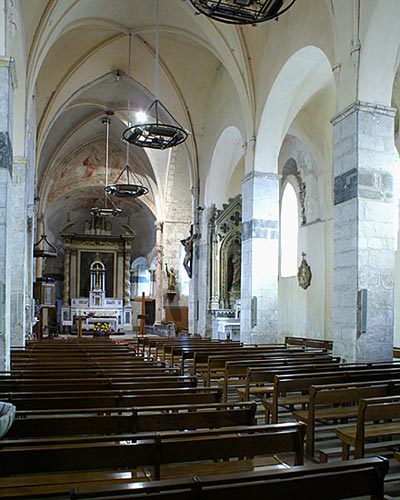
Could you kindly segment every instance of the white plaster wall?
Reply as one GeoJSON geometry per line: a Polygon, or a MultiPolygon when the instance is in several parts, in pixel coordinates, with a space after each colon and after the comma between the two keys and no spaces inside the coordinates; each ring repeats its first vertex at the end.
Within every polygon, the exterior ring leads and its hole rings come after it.
{"type": "Polygon", "coordinates": [[[330,292],[328,295],[327,284],[329,283],[328,274],[332,275],[329,266],[329,252],[323,250],[332,247],[332,240],[329,241],[330,235],[330,223],[320,222],[301,227],[299,233],[298,262],[300,266],[302,252],[306,252],[306,260],[311,268],[312,276],[310,287],[305,290],[298,285],[297,276],[283,278],[279,277],[278,312],[278,318],[279,332],[278,341],[282,341],[285,335],[303,336],[312,338],[325,339],[330,338],[331,324],[330,315],[326,313],[330,310],[330,292]]]}

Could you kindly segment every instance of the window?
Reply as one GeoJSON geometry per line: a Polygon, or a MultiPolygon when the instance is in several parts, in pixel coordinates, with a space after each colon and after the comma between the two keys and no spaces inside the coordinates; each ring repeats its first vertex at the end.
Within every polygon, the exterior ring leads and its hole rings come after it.
{"type": "Polygon", "coordinates": [[[298,205],[297,196],[294,187],[289,183],[287,183],[284,189],[281,207],[281,239],[280,243],[281,253],[281,276],[285,277],[296,276],[298,265],[297,261],[298,249],[298,205]]]}
{"type": "Polygon", "coordinates": [[[133,297],[142,295],[143,291],[147,297],[150,293],[150,273],[148,268],[147,261],[143,258],[138,258],[133,262],[131,269],[131,296],[133,297]]]}

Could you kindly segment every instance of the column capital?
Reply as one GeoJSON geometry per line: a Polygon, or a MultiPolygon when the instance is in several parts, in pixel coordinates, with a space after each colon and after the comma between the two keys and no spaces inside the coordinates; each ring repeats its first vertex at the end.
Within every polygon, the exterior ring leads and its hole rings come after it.
{"type": "Polygon", "coordinates": [[[282,177],[281,175],[269,172],[252,171],[245,175],[242,179],[242,185],[250,180],[257,178],[261,179],[274,180],[279,181],[282,177]]]}
{"type": "Polygon", "coordinates": [[[28,166],[27,165],[29,164],[29,160],[27,157],[19,156],[14,156],[13,159],[13,164],[24,165],[28,166]]]}
{"type": "Polygon", "coordinates": [[[154,220],[154,225],[156,229],[156,231],[163,231],[163,229],[164,221],[162,221],[156,220],[155,222],[154,220]]]}
{"type": "Polygon", "coordinates": [[[377,114],[394,117],[396,113],[396,109],[391,107],[379,104],[362,101],[355,101],[355,102],[346,107],[346,108],[335,115],[331,120],[332,125],[334,126],[352,114],[359,111],[368,113],[377,114]]]}
{"type": "Polygon", "coordinates": [[[13,89],[17,89],[17,82],[16,69],[15,62],[14,58],[10,57],[0,56],[0,68],[2,67],[6,67],[9,69],[12,83],[13,89]]]}

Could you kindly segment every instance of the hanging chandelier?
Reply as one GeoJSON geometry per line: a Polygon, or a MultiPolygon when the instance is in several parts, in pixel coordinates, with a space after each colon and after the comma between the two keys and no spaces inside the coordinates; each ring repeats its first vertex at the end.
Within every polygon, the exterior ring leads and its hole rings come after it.
{"type": "Polygon", "coordinates": [[[146,121],[130,125],[123,133],[123,139],[128,142],[137,146],[163,150],[180,144],[186,140],[189,134],[187,130],[183,128],[173,116],[161,103],[158,98],[159,82],[159,0],[156,0],[156,46],[155,69],[155,99],[146,111],[146,121]]]}
{"type": "MultiPolygon", "coordinates": [[[[148,194],[149,189],[141,183],[138,177],[129,166],[129,159],[130,141],[126,141],[126,165],[113,184],[106,184],[105,189],[106,195],[110,195],[118,197],[131,198],[136,198],[148,194]],[[126,178],[126,182],[122,181],[126,178]]],[[[131,74],[131,33],[129,33],[128,62],[128,103],[127,107],[128,111],[128,121],[130,114],[130,100],[131,90],[130,86],[131,74]]]]}
{"type": "Polygon", "coordinates": [[[296,0],[190,0],[194,7],[201,13],[215,20],[230,24],[255,24],[266,21],[276,19],[290,8],[294,4],[296,0]]]}
{"type": "MultiPolygon", "coordinates": [[[[92,207],[89,213],[93,216],[104,217],[113,217],[121,213],[123,211],[116,207],[113,202],[109,200],[106,190],[105,192],[105,202],[103,207],[92,207]],[[110,201],[110,207],[108,201],[110,201]]],[[[110,125],[111,121],[109,117],[115,113],[112,111],[107,111],[106,113],[107,117],[102,119],[102,123],[106,125],[106,138],[105,161],[105,188],[107,187],[108,181],[109,159],[109,143],[110,125]]]]}

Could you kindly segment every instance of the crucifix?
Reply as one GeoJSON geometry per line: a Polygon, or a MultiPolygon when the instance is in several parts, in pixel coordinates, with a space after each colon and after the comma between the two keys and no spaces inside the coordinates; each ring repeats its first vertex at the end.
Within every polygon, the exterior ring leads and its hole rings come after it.
{"type": "Polygon", "coordinates": [[[137,315],[137,319],[138,318],[140,322],[139,329],[139,334],[142,336],[146,335],[145,334],[145,320],[149,318],[149,315],[145,313],[145,303],[147,302],[151,302],[152,300],[150,297],[146,298],[145,296],[145,292],[143,292],[141,298],[137,297],[134,300],[139,302],[140,300],[141,304],[141,314],[137,315]]]}

